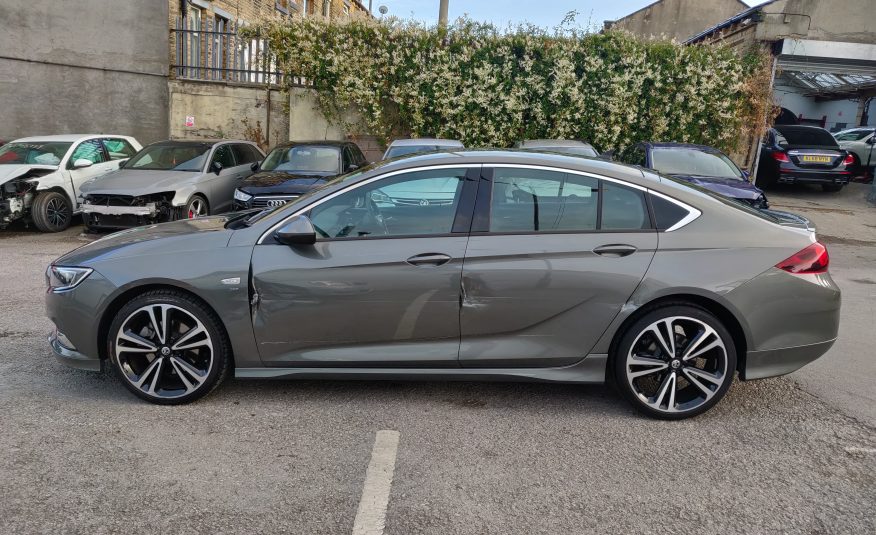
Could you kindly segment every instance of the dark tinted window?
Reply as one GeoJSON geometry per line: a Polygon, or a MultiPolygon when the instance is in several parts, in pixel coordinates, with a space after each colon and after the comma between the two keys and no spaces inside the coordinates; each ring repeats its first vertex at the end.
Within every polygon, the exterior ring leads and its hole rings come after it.
{"type": "Polygon", "coordinates": [[[823,129],[812,127],[786,126],[787,127],[776,127],[776,131],[781,135],[776,137],[778,144],[782,145],[782,137],[790,146],[821,146],[834,148],[838,147],[836,140],[828,131],[823,129]]]}
{"type": "Polygon", "coordinates": [[[256,157],[256,153],[250,145],[242,144],[236,144],[232,146],[237,165],[249,164],[260,160],[260,158],[256,157]]]}
{"type": "Polygon", "coordinates": [[[194,171],[200,171],[203,167],[205,158],[211,147],[207,144],[189,143],[162,143],[149,146],[143,149],[125,165],[126,169],[161,170],[194,171]]]}
{"type": "Polygon", "coordinates": [[[494,172],[491,211],[490,232],[571,231],[592,231],[597,229],[598,215],[598,179],[555,171],[508,168],[497,168],[494,172]]]}
{"type": "Polygon", "coordinates": [[[684,218],[688,214],[687,210],[676,204],[656,195],[650,195],[651,204],[658,229],[663,230],[670,228],[684,218]]]}
{"type": "Polygon", "coordinates": [[[644,192],[616,184],[612,182],[604,181],[603,186],[603,197],[601,229],[606,230],[634,230],[651,228],[650,222],[645,202],[644,192]]]}
{"type": "Polygon", "coordinates": [[[231,145],[225,144],[217,147],[213,155],[212,164],[217,162],[221,164],[223,168],[229,168],[235,166],[234,156],[232,152],[231,145]]]}
{"type": "Polygon", "coordinates": [[[103,139],[103,144],[107,151],[111,160],[117,160],[129,158],[134,155],[136,151],[127,140],[121,139],[103,139]]]}

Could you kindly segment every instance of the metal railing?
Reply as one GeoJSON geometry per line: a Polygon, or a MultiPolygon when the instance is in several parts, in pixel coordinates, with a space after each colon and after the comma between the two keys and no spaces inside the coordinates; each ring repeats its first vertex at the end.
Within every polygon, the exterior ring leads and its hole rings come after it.
{"type": "MultiPolygon", "coordinates": [[[[229,82],[248,84],[273,85],[283,85],[285,74],[279,70],[267,40],[259,37],[242,37],[236,24],[222,20],[204,20],[185,17],[177,17],[175,27],[171,29],[175,53],[172,69],[173,74],[177,79],[229,82]]],[[[296,85],[301,84],[301,80],[295,78],[296,85]]]]}

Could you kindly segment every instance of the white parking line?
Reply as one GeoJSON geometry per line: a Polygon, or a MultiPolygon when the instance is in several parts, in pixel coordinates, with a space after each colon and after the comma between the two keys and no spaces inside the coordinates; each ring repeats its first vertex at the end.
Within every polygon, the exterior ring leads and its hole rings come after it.
{"type": "Polygon", "coordinates": [[[362,494],[353,527],[353,535],[382,535],[385,527],[385,517],[394,470],[399,438],[399,431],[382,430],[377,432],[370,462],[367,469],[362,494]]]}

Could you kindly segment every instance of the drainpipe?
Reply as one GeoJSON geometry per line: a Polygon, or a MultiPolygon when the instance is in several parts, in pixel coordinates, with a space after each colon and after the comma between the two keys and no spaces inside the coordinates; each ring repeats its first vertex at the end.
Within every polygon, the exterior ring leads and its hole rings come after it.
{"type": "Polygon", "coordinates": [[[265,150],[267,151],[270,147],[271,143],[270,142],[271,115],[271,88],[269,87],[267,88],[266,125],[266,145],[265,150]]]}
{"type": "Polygon", "coordinates": [[[439,13],[439,26],[443,26],[446,27],[448,22],[448,8],[449,0],[440,0],[439,13]]]}

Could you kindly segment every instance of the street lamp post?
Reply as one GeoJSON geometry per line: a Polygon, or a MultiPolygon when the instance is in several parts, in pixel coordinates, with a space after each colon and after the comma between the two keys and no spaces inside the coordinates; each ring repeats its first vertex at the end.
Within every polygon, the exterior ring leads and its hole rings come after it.
{"type": "Polygon", "coordinates": [[[449,0],[440,0],[439,15],[439,26],[446,26],[448,22],[448,8],[449,0]]]}

